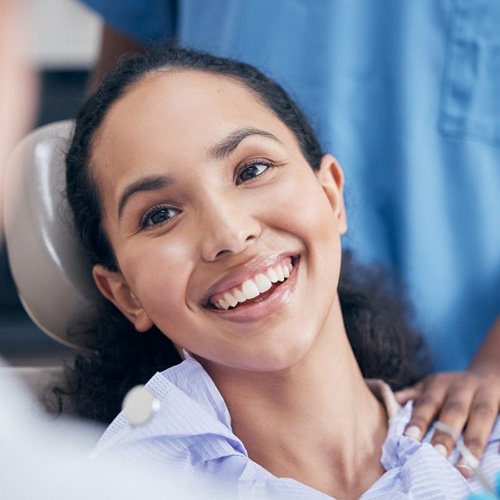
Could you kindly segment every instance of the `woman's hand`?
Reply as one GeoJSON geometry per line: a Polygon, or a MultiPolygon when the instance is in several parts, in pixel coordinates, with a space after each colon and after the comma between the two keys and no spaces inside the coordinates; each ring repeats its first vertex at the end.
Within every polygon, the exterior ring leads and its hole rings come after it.
{"type": "MultiPolygon", "coordinates": [[[[405,430],[405,434],[420,440],[426,433],[434,420],[438,420],[455,431],[455,436],[436,429],[431,442],[440,453],[447,457],[455,445],[457,436],[464,432],[464,443],[477,458],[481,459],[490,434],[500,409],[500,367],[488,370],[484,368],[480,371],[469,370],[462,372],[449,372],[432,374],[413,386],[396,392],[396,398],[401,405],[414,398],[414,409],[410,420],[405,430]]],[[[457,465],[457,469],[466,477],[470,476],[472,471],[460,460],[457,465]]]]}

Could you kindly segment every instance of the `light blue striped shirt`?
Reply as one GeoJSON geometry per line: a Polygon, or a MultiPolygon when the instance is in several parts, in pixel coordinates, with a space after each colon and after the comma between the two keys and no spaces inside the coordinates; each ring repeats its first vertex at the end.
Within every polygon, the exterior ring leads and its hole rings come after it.
{"type": "MultiPolygon", "coordinates": [[[[215,479],[223,483],[233,498],[250,499],[327,499],[331,497],[290,478],[278,478],[250,459],[244,445],[232,431],[230,414],[221,394],[202,366],[190,356],[182,363],[154,376],[147,385],[160,401],[160,410],[149,423],[129,431],[111,448],[127,461],[150,462],[152,467],[164,470],[174,471],[181,485],[215,479]]],[[[445,499],[465,499],[470,492],[482,489],[476,479],[467,480],[452,466],[458,455],[456,449],[448,462],[428,443],[431,433],[421,442],[402,435],[413,406],[409,403],[390,419],[388,435],[382,447],[381,462],[386,471],[362,496],[361,500],[390,499],[440,500],[445,499]]],[[[497,421],[481,465],[490,478],[500,469],[500,421],[497,421]]],[[[122,412],[109,426],[98,445],[97,450],[107,447],[128,425],[122,412]]]]}

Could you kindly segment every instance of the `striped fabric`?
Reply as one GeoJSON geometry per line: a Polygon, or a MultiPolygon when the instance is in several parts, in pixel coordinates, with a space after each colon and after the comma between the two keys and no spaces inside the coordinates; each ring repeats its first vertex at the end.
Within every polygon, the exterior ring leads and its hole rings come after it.
{"type": "MultiPolygon", "coordinates": [[[[126,431],[127,424],[123,414],[119,415],[108,428],[98,444],[97,451],[108,447],[128,461],[151,462],[151,467],[174,472],[181,485],[214,481],[214,477],[225,487],[230,498],[251,499],[327,499],[331,497],[289,478],[277,478],[249,458],[244,445],[232,432],[229,412],[216,386],[199,363],[189,356],[182,363],[154,376],[147,384],[161,402],[161,408],[152,420],[143,426],[126,431]],[[113,446],[109,446],[117,436],[122,436],[113,446]]],[[[451,464],[458,458],[455,450],[449,461],[441,456],[429,443],[432,432],[428,434],[422,443],[402,434],[411,414],[412,406],[410,402],[390,419],[388,435],[382,449],[381,462],[387,472],[362,495],[361,500],[403,499],[424,500],[466,499],[469,493],[483,489],[476,479],[466,480],[451,464]]],[[[481,466],[491,479],[500,468],[500,420],[498,420],[490,440],[481,466]]],[[[207,494],[207,498],[213,498],[212,494],[207,494]]]]}

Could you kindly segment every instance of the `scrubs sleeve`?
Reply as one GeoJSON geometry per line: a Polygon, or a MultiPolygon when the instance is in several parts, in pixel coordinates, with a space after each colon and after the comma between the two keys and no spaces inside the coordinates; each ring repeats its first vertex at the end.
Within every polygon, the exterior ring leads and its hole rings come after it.
{"type": "Polygon", "coordinates": [[[99,14],[108,25],[138,41],[147,45],[153,45],[174,37],[176,31],[177,11],[177,0],[81,0],[80,1],[99,14]]]}

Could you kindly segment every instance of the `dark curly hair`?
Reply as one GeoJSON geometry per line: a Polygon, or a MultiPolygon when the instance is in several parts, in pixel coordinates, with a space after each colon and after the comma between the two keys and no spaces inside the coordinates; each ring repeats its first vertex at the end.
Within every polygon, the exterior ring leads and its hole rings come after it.
{"type": "MultiPolygon", "coordinates": [[[[110,107],[135,84],[154,72],[184,69],[206,72],[231,78],[247,88],[293,132],[304,156],[313,170],[318,170],[323,153],[315,134],[301,110],[280,86],[250,65],[200,52],[176,48],[170,48],[150,52],[123,59],[115,71],[106,78],[98,90],[84,105],[78,115],[74,134],[66,160],[67,196],[74,215],[75,224],[92,265],[100,263],[115,272],[118,268],[115,257],[102,225],[99,192],[90,167],[93,142],[110,107]]],[[[172,343],[155,327],[145,334],[137,334],[132,324],[110,303],[102,299],[99,321],[73,332],[77,342],[88,349],[77,355],[74,366],[67,370],[66,386],[54,389],[52,406],[59,412],[66,411],[98,421],[110,422],[118,412],[125,393],[134,385],[145,382],[156,372],[178,363],[180,359],[172,343]]],[[[396,296],[383,271],[373,267],[368,269],[356,264],[350,252],[344,251],[338,291],[348,337],[364,376],[384,379],[395,389],[414,383],[427,372],[426,353],[420,336],[409,324],[406,304],[396,296]]]]}

